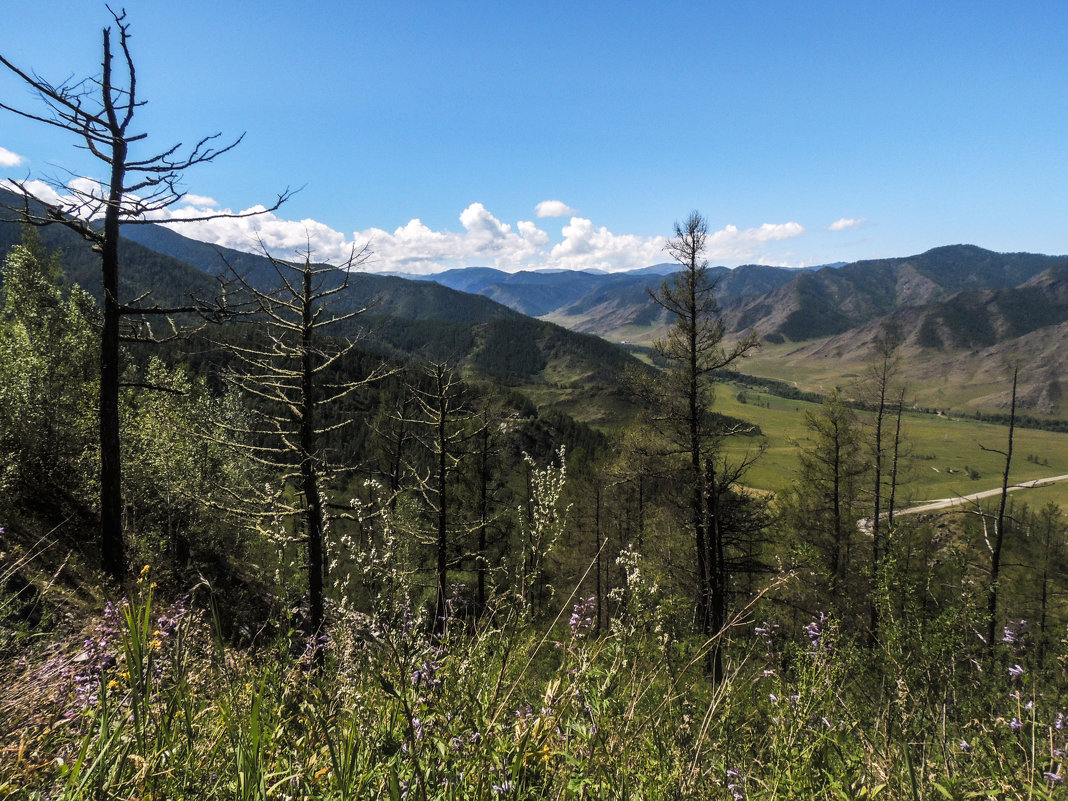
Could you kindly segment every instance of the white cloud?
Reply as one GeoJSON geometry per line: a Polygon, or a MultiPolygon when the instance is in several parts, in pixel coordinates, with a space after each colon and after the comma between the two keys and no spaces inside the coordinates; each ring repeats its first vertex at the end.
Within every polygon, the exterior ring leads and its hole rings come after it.
{"type": "MultiPolygon", "coordinates": [[[[372,255],[362,267],[370,271],[427,274],[454,267],[489,266],[511,272],[528,269],[595,269],[617,271],[639,268],[666,261],[667,237],[617,234],[587,218],[573,216],[561,229],[561,240],[551,236],[533,221],[521,220],[512,225],[497,218],[480,202],[471,203],[459,214],[460,231],[431,229],[417,217],[390,232],[376,227],[345,234],[313,219],[290,220],[256,206],[236,211],[221,206],[211,197],[188,193],[180,203],[152,215],[162,224],[190,238],[240,250],[255,252],[265,248],[278,258],[301,258],[309,249],[316,260],[338,264],[345,262],[353,251],[368,246],[372,255]],[[250,215],[223,217],[209,220],[190,219],[216,214],[250,215]]],[[[709,235],[706,257],[714,263],[739,263],[769,260],[768,244],[802,235],[805,229],[795,221],[743,229],[730,225],[709,235]]],[[[102,187],[87,178],[70,182],[71,194],[66,196],[45,182],[27,181],[26,187],[47,202],[69,204],[78,199],[101,197],[102,187]]]]}
{"type": "Polygon", "coordinates": [[[526,240],[532,244],[539,247],[546,245],[549,241],[549,235],[544,231],[538,229],[535,223],[531,221],[517,221],[517,228],[521,236],[526,240]]]}
{"type": "MultiPolygon", "coordinates": [[[[478,201],[465,208],[458,217],[463,231],[433,230],[417,217],[392,231],[372,227],[346,235],[314,220],[286,220],[271,212],[254,217],[168,225],[186,236],[237,249],[257,250],[257,236],[271,252],[283,258],[293,258],[310,248],[318,260],[337,262],[346,260],[353,247],[367,244],[373,253],[364,268],[376,272],[390,271],[425,274],[455,267],[489,266],[508,271],[531,269],[596,269],[618,271],[643,267],[666,260],[666,237],[616,234],[586,218],[573,216],[562,229],[562,240],[553,242],[548,233],[531,221],[519,220],[512,226],[496,217],[478,201]]],[[[803,235],[805,229],[795,221],[743,229],[730,225],[709,235],[707,257],[715,263],[742,263],[764,259],[766,244],[803,235]]],[[[167,220],[220,212],[229,213],[228,209],[189,205],[167,211],[167,220]]]]}
{"type": "Polygon", "coordinates": [[[612,271],[637,268],[664,261],[665,238],[613,234],[605,226],[595,227],[589,218],[572,217],[569,223],[562,228],[564,240],[552,247],[546,266],[563,269],[600,269],[612,271]]]}
{"type": "Polygon", "coordinates": [[[576,211],[561,201],[557,200],[547,200],[538,203],[535,208],[535,214],[537,218],[563,217],[576,214],[576,211]]]}
{"type": "Polygon", "coordinates": [[[218,203],[213,198],[205,196],[188,193],[183,196],[183,203],[193,206],[204,207],[217,207],[218,203]]]}
{"type": "Polygon", "coordinates": [[[706,258],[714,262],[718,261],[739,262],[760,260],[763,246],[767,243],[796,237],[805,233],[804,227],[794,221],[780,224],[765,223],[758,227],[746,229],[740,229],[731,224],[709,235],[707,242],[706,258]]]}
{"type": "Polygon", "coordinates": [[[476,202],[468,206],[461,214],[459,219],[464,228],[474,237],[489,242],[506,238],[511,233],[511,227],[495,218],[482,204],[476,202]]]}
{"type": "Polygon", "coordinates": [[[19,193],[21,193],[20,185],[36,197],[49,204],[56,204],[64,199],[51,185],[43,181],[37,180],[32,180],[18,183],[18,185],[13,181],[7,179],[0,181],[0,188],[19,193]]]}
{"type": "Polygon", "coordinates": [[[64,213],[84,219],[97,218],[104,213],[105,195],[102,185],[93,179],[79,177],[67,182],[65,193],[63,188],[49,182],[39,180],[17,181],[7,179],[0,181],[0,187],[21,194],[24,190],[37,199],[46,204],[59,207],[64,213]]]}
{"type": "Polygon", "coordinates": [[[258,251],[264,248],[279,258],[299,258],[309,251],[317,261],[340,263],[348,259],[352,251],[354,242],[341,233],[314,219],[287,220],[259,205],[236,211],[226,208],[219,208],[211,198],[196,198],[202,201],[211,201],[200,205],[185,204],[165,210],[158,215],[160,222],[184,236],[222,246],[247,251],[258,251]],[[181,222],[182,218],[222,214],[256,215],[181,222]]]}
{"type": "Polygon", "coordinates": [[[500,221],[480,203],[472,203],[458,217],[465,230],[461,233],[449,231],[433,231],[417,218],[391,233],[374,228],[355,233],[355,238],[368,242],[375,253],[372,269],[427,273],[458,266],[490,266],[512,271],[540,265],[541,249],[549,242],[548,234],[529,221],[519,221],[514,232],[511,226],[500,221]]]}
{"type": "Polygon", "coordinates": [[[842,218],[828,225],[828,231],[840,231],[858,227],[865,222],[865,218],[842,218]]]}
{"type": "Polygon", "coordinates": [[[13,167],[18,166],[24,162],[24,158],[18,154],[1,147],[0,148],[0,167],[13,167]]]}

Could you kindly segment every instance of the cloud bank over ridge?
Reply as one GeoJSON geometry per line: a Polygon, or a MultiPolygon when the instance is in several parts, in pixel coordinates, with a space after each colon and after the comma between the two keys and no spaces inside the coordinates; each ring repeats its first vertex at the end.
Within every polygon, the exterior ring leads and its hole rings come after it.
{"type": "MultiPolygon", "coordinates": [[[[480,202],[470,203],[457,217],[462,230],[433,230],[417,217],[391,231],[372,227],[346,234],[314,219],[289,220],[261,205],[234,211],[205,195],[187,194],[179,204],[153,215],[161,223],[187,237],[239,250],[256,252],[264,248],[278,258],[299,258],[310,249],[314,260],[342,264],[353,251],[368,246],[372,257],[361,267],[367,271],[429,274],[456,267],[487,266],[511,272],[540,269],[594,269],[613,272],[639,268],[669,260],[665,252],[666,237],[615,233],[589,219],[572,214],[555,235],[532,220],[518,220],[514,225],[500,220],[480,202]],[[179,222],[183,219],[215,214],[246,214],[264,212],[253,216],[179,222]]],[[[709,235],[706,256],[711,263],[738,263],[767,260],[765,249],[767,244],[800,236],[806,231],[798,222],[788,222],[743,229],[731,224],[709,235]]],[[[560,201],[543,201],[534,208],[539,219],[566,215],[574,210],[560,201]]],[[[26,187],[48,202],[61,202],[64,196],[44,182],[30,180],[26,187]]],[[[75,179],[70,185],[96,197],[101,190],[86,186],[87,179],[75,179]]]]}
{"type": "MultiPolygon", "coordinates": [[[[368,246],[373,254],[363,268],[369,271],[428,274],[456,267],[487,266],[510,272],[537,269],[597,269],[612,272],[639,268],[667,260],[664,236],[647,237],[629,234],[617,234],[585,217],[571,216],[556,237],[533,220],[518,220],[514,225],[500,220],[479,201],[468,205],[458,217],[462,230],[434,230],[417,217],[391,231],[373,227],[344,234],[314,220],[287,220],[272,212],[254,217],[168,225],[184,235],[241,250],[256,249],[257,237],[274,254],[289,258],[311,248],[316,259],[338,262],[347,258],[353,247],[368,246]]],[[[710,235],[707,256],[712,263],[761,260],[766,244],[803,235],[805,229],[795,221],[743,229],[730,225],[710,235]]],[[[203,202],[169,210],[167,220],[223,210],[203,202]]]]}

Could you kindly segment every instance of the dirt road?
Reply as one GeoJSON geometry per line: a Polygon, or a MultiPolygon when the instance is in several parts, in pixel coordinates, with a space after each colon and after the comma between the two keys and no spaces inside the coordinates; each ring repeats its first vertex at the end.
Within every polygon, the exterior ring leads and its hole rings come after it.
{"type": "MultiPolygon", "coordinates": [[[[895,511],[895,515],[913,514],[940,510],[988,497],[995,496],[1001,493],[1000,487],[963,496],[933,500],[923,504],[895,511]]],[[[1009,486],[1009,491],[1039,487],[1057,482],[1068,480],[1068,475],[1060,475],[1024,482],[1009,486]]]]}

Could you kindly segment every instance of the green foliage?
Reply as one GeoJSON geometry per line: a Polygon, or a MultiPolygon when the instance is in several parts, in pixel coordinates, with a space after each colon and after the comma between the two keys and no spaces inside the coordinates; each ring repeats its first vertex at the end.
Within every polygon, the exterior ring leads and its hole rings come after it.
{"type": "Polygon", "coordinates": [[[240,553],[241,528],[222,511],[228,504],[228,493],[222,488],[235,487],[247,480],[252,467],[233,449],[226,446],[214,435],[213,424],[237,428],[246,417],[231,396],[210,394],[203,379],[191,378],[183,366],[168,367],[155,356],[124,398],[123,433],[127,462],[123,477],[125,498],[129,508],[127,531],[144,561],[167,565],[172,576],[176,578],[222,555],[232,558],[240,553]]]}
{"type": "Polygon", "coordinates": [[[22,243],[10,250],[3,263],[2,307],[0,311],[0,509],[50,507],[86,515],[95,479],[94,419],[97,349],[92,323],[96,316],[91,299],[75,286],[64,301],[57,286],[62,272],[57,256],[45,252],[33,229],[28,229],[22,243]]]}
{"type": "MultiPolygon", "coordinates": [[[[866,413],[831,392],[820,409],[764,394],[778,387],[755,381],[725,393],[698,421],[710,435],[702,471],[733,612],[716,631],[695,633],[695,574],[690,485],[679,480],[678,445],[635,425],[618,441],[495,384],[498,376],[570,383],[618,368],[593,340],[580,348],[549,328],[426,320],[389,332],[408,354],[425,336],[474,356],[465,379],[471,402],[456,420],[446,564],[453,585],[437,617],[426,518],[413,487],[433,460],[387,424],[412,417],[413,388],[428,388],[418,369],[349,395],[322,417],[324,455],[348,472],[324,486],[328,646],[324,659],[299,635],[306,568],[298,541],[306,532],[279,517],[255,532],[225,510],[237,489],[257,482],[291,505],[302,503],[298,489],[278,490],[281,470],[251,463],[222,444],[216,425],[249,434],[253,407],[221,391],[222,357],[203,339],[166,347],[155,360],[132,348],[123,397],[125,524],[135,553],[155,565],[160,588],[144,573],[130,599],[63,630],[51,610],[47,635],[23,610],[23,586],[38,552],[23,547],[0,565],[0,667],[11,680],[0,691],[0,798],[502,799],[683,798],[1064,798],[1064,735],[1068,552],[1064,516],[1056,506],[1010,508],[1001,590],[1004,638],[990,651],[973,633],[987,628],[984,518],[965,514],[888,522],[879,570],[861,571],[871,546],[857,520],[869,506],[857,432],[866,413]],[[799,481],[772,501],[740,489],[730,465],[752,449],[752,438],[715,439],[750,412],[787,460],[804,450],[799,481]],[[871,603],[879,607],[880,637],[873,647],[856,624],[871,603]],[[194,586],[198,612],[159,602],[194,586]],[[717,682],[707,672],[712,651],[722,660],[717,682]],[[552,454],[566,442],[568,477],[552,454]]],[[[92,497],[95,366],[91,304],[76,290],[64,301],[56,263],[29,242],[5,261],[0,340],[1,527],[33,503],[47,509],[92,497]]],[[[964,450],[941,429],[921,432],[926,470],[967,487],[967,472],[993,472],[982,453],[964,450]]],[[[338,387],[374,374],[384,360],[353,350],[331,364],[324,381],[338,387]]],[[[1054,441],[1020,433],[1021,471],[1055,472],[1060,454],[1054,441]]],[[[265,339],[236,327],[212,338],[261,345],[265,339]]],[[[955,429],[967,442],[990,430],[970,420],[955,429]]]]}
{"type": "Polygon", "coordinates": [[[765,799],[1064,798],[1065,698],[1064,643],[1043,656],[1024,626],[1008,627],[991,663],[982,664],[972,630],[981,604],[957,594],[933,617],[912,603],[884,605],[881,648],[869,652],[837,620],[826,616],[753,626],[736,621],[720,636],[726,654],[724,679],[713,687],[701,669],[708,644],[677,634],[663,592],[648,576],[640,554],[626,555],[625,605],[601,634],[594,633],[589,600],[573,596],[558,605],[554,623],[535,627],[502,599],[479,620],[467,617],[461,599],[451,599],[446,628],[432,638],[422,612],[405,598],[413,586],[395,571],[394,552],[381,552],[361,575],[381,587],[367,614],[346,607],[334,625],[326,662],[314,669],[309,650],[291,649],[287,640],[265,641],[248,654],[213,644],[210,624],[179,604],[161,605],[146,568],[130,601],[108,608],[81,654],[70,691],[53,694],[50,725],[26,730],[0,766],[0,797],[83,799],[156,796],[174,799],[340,799],[391,798],[464,799],[723,798],[765,799]]]}
{"type": "Polygon", "coordinates": [[[840,614],[857,600],[856,580],[865,561],[861,556],[857,522],[862,515],[861,489],[868,466],[862,456],[861,436],[856,417],[836,390],[829,394],[818,411],[807,411],[804,418],[811,442],[800,449],[798,479],[781,497],[779,505],[782,526],[789,531],[806,568],[820,576],[819,586],[827,588],[829,594],[823,601],[833,603],[840,614]]]}

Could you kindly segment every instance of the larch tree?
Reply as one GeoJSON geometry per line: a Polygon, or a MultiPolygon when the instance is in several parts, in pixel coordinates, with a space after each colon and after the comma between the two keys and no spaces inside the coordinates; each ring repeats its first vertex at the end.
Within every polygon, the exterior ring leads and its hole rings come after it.
{"type": "MultiPolygon", "coordinates": [[[[666,280],[658,290],[649,292],[652,301],[666,311],[672,323],[667,336],[656,343],[655,352],[668,363],[668,371],[656,388],[646,387],[646,401],[658,410],[651,415],[670,442],[671,451],[686,462],[686,491],[689,497],[689,524],[695,543],[697,574],[696,603],[701,632],[711,639],[718,635],[725,623],[726,590],[717,574],[716,544],[711,541],[709,464],[719,441],[725,434],[721,420],[711,413],[714,398],[713,375],[760,345],[755,335],[750,334],[727,346],[725,342],[726,331],[705,256],[709,231],[706,220],[694,210],[684,222],[676,224],[666,249],[682,269],[666,280]]],[[[713,646],[709,669],[718,677],[721,667],[718,647],[713,646]]]]}
{"type": "Polygon", "coordinates": [[[469,528],[461,521],[458,509],[459,502],[455,479],[462,460],[469,449],[469,442],[477,433],[471,427],[478,420],[468,403],[464,385],[446,362],[430,362],[425,367],[427,382],[425,386],[412,386],[410,390],[414,398],[415,415],[407,421],[415,427],[415,436],[431,459],[425,473],[416,475],[416,489],[432,519],[433,533],[435,593],[434,634],[442,635],[446,623],[449,592],[448,576],[450,570],[462,560],[457,551],[469,528]]]}
{"type": "Polygon", "coordinates": [[[226,436],[253,460],[279,475],[281,486],[295,488],[297,501],[287,501],[288,493],[276,490],[267,498],[234,496],[263,519],[284,517],[303,523],[309,610],[306,634],[318,637],[324,626],[325,533],[327,516],[324,499],[328,484],[345,466],[331,464],[321,445],[324,435],[353,422],[349,419],[326,423],[324,409],[386,375],[387,367],[374,368],[369,374],[339,382],[335,380],[335,367],[358,346],[359,338],[343,341],[331,338],[327,329],[361,315],[366,307],[337,314],[330,313],[328,300],[348,290],[350,271],[361,264],[369,253],[365,250],[352,253],[347,262],[339,267],[311,264],[310,256],[301,264],[268,257],[277,274],[280,287],[271,293],[242,281],[245,290],[256,300],[265,332],[258,345],[227,345],[234,358],[234,368],[227,373],[231,384],[257,401],[254,427],[228,430],[226,436]]]}
{"type": "Polygon", "coordinates": [[[900,336],[897,330],[892,328],[883,331],[875,340],[872,358],[867,367],[865,379],[865,394],[874,411],[869,447],[872,470],[872,503],[871,532],[872,538],[871,581],[869,634],[873,642],[878,638],[879,608],[877,586],[881,579],[880,575],[889,535],[890,519],[884,520],[884,499],[895,497],[900,438],[900,409],[896,418],[896,430],[892,437],[888,436],[889,415],[893,414],[897,393],[895,384],[900,368],[900,336]]]}
{"type": "Polygon", "coordinates": [[[1034,536],[1040,543],[1036,554],[1038,563],[1034,567],[1035,573],[1039,575],[1039,652],[1040,662],[1044,661],[1049,642],[1051,609],[1056,586],[1054,577],[1058,574],[1064,575],[1068,553],[1068,527],[1061,509],[1053,502],[1048,502],[1037,514],[1033,514],[1030,527],[1034,536]]]}
{"type": "MultiPolygon", "coordinates": [[[[119,401],[123,320],[130,322],[125,335],[147,318],[186,313],[220,313],[211,303],[193,302],[188,306],[165,308],[142,297],[124,301],[120,296],[120,233],[122,225],[149,224],[185,197],[180,184],[187,169],[208,163],[235,147],[242,137],[218,146],[219,134],[206,136],[187,148],[181,143],[159,150],[138,153],[149,134],[134,127],[136,113],[142,105],[131,48],[129,26],[124,12],[111,12],[118,37],[116,52],[110,27],[103,28],[101,74],[90,78],[52,83],[0,56],[0,64],[23,82],[39,98],[42,108],[36,112],[0,101],[0,108],[24,119],[66,132],[103,165],[104,176],[98,180],[53,181],[47,197],[29,180],[7,182],[22,196],[21,218],[35,226],[57,224],[67,226],[90,243],[100,256],[103,297],[103,323],[100,336],[99,414],[101,551],[103,570],[119,583],[124,579],[126,565],[122,525],[122,482],[119,401]]],[[[237,213],[184,217],[186,221],[243,216],[237,213]]],[[[289,196],[288,190],[279,195],[269,210],[277,209],[289,196]]]]}
{"type": "Polygon", "coordinates": [[[836,389],[827,395],[819,410],[806,412],[804,421],[812,440],[811,445],[801,448],[798,481],[783,496],[780,502],[784,522],[814,548],[828,577],[832,598],[844,611],[851,594],[848,589],[861,510],[861,484],[868,470],[856,416],[836,389]]]}

